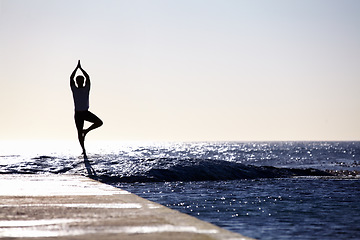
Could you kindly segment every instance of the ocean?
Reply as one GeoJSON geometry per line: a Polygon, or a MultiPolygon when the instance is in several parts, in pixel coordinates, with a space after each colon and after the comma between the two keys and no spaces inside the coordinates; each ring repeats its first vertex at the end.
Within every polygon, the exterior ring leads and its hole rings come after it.
{"type": "Polygon", "coordinates": [[[104,142],[87,142],[88,155],[86,159],[80,155],[80,148],[76,141],[66,142],[19,142],[3,141],[0,153],[0,174],[75,174],[84,175],[126,190],[145,198],[235,232],[258,239],[360,239],[360,142],[104,142]]]}

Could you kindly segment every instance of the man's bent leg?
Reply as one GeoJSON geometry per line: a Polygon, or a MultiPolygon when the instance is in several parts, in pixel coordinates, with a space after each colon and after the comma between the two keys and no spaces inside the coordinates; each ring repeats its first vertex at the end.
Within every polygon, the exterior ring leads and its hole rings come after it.
{"type": "Polygon", "coordinates": [[[93,130],[103,125],[103,121],[94,114],[89,111],[86,113],[85,120],[90,122],[93,123],[89,128],[83,131],[84,135],[84,138],[86,134],[92,130],[93,130]]]}

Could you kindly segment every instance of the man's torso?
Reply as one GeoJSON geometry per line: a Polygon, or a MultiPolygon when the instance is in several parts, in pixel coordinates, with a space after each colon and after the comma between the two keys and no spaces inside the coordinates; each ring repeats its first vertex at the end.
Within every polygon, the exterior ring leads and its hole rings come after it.
{"type": "Polygon", "coordinates": [[[77,88],[76,86],[72,86],[71,88],[73,95],[74,103],[75,107],[75,111],[87,111],[89,108],[89,95],[90,87],[88,86],[86,86],[82,88],[77,88]]]}

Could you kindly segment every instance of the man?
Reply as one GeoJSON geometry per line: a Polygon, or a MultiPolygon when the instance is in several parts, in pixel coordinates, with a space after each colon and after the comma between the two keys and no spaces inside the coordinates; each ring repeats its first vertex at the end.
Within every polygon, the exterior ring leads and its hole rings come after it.
{"type": "Polygon", "coordinates": [[[90,78],[89,75],[82,69],[79,59],[77,66],[70,76],[70,85],[73,95],[74,102],[75,108],[75,122],[78,134],[78,138],[83,151],[84,156],[86,156],[86,152],[84,144],[86,134],[90,131],[95,129],[99,127],[103,124],[102,120],[100,119],[94,114],[89,111],[88,112],[89,106],[90,78]],[[93,123],[88,129],[83,129],[84,125],[84,121],[87,121],[93,123]],[[78,69],[81,71],[84,76],[80,75],[76,77],[76,85],[74,79],[75,75],[78,69]]]}

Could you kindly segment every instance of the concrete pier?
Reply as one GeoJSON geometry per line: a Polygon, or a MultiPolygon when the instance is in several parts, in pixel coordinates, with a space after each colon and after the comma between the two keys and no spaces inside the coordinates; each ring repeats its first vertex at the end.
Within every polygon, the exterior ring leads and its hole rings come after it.
{"type": "Polygon", "coordinates": [[[16,175],[0,175],[0,239],[84,239],[88,240],[95,239],[167,239],[171,240],[182,239],[226,239],[230,240],[250,239],[239,234],[231,232],[195,218],[139,197],[126,191],[81,176],[69,175],[16,175]]]}

